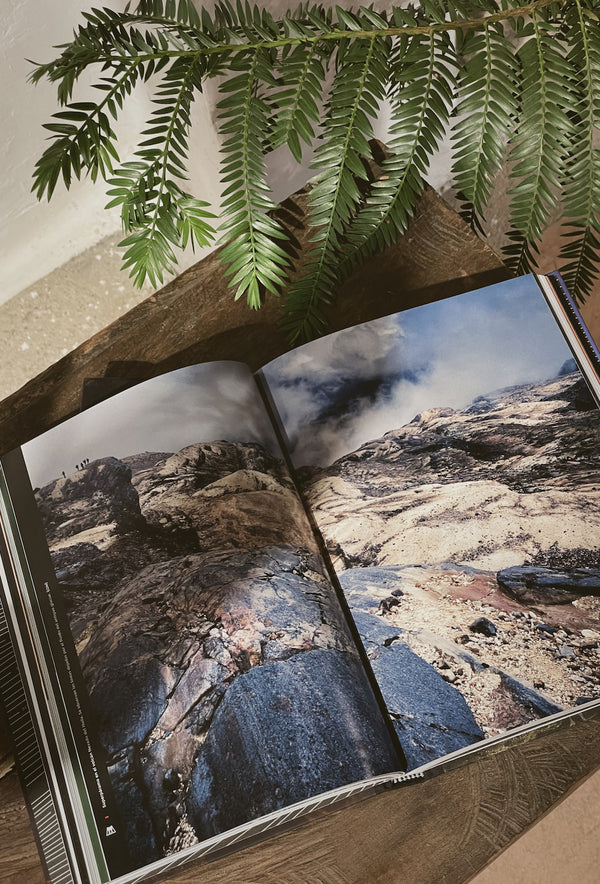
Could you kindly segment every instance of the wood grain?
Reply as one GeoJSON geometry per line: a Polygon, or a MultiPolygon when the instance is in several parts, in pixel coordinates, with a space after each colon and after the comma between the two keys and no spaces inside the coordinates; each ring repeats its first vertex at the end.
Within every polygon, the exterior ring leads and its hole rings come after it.
{"type": "MultiPolygon", "coordinates": [[[[514,739],[498,746],[483,748],[478,756],[464,759],[422,781],[416,781],[378,795],[312,814],[288,831],[220,858],[193,862],[163,879],[178,884],[238,884],[377,884],[462,884],[600,764],[600,738],[599,713],[595,715],[514,739]]],[[[16,884],[40,884],[44,879],[15,773],[0,779],[0,880],[16,884]]]]}
{"type": "MultiPolygon", "coordinates": [[[[249,312],[244,303],[234,301],[225,281],[217,253],[204,259],[0,403],[0,453],[5,453],[79,410],[84,379],[114,375],[115,362],[137,362],[139,379],[194,363],[222,359],[237,359],[256,369],[289,348],[279,326],[282,313],[280,300],[268,297],[260,311],[249,312]]],[[[426,189],[407,234],[394,245],[362,266],[342,287],[329,313],[332,331],[437,298],[462,292],[506,278],[509,273],[494,252],[482,243],[432,189],[426,189]]],[[[301,257],[305,255],[309,233],[305,225],[306,189],[287,200],[282,210],[296,218],[297,249],[301,257]]]]}

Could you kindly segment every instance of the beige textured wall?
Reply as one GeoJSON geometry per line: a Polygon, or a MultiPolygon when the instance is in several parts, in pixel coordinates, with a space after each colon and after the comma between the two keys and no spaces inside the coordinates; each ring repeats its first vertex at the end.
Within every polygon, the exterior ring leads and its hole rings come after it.
{"type": "MultiPolygon", "coordinates": [[[[33,67],[25,59],[47,62],[58,54],[51,48],[69,40],[74,28],[84,21],[80,12],[95,5],[91,0],[3,0],[2,9],[3,38],[0,42],[0,67],[4,80],[0,95],[0,118],[3,122],[3,134],[0,138],[0,162],[3,174],[0,178],[0,259],[3,267],[0,303],[9,299],[69,260],[121,229],[118,211],[106,212],[103,208],[107,201],[104,182],[94,186],[88,181],[74,182],[69,193],[59,184],[50,203],[39,203],[31,192],[32,172],[36,161],[44,150],[47,133],[42,127],[57,109],[55,87],[44,81],[34,87],[26,81],[33,67]]],[[[218,138],[215,127],[215,85],[211,83],[195,103],[190,145],[190,191],[217,208],[219,203],[218,168],[218,138]]],[[[151,87],[142,86],[131,96],[124,119],[116,128],[121,140],[120,155],[123,160],[131,158],[139,132],[151,110],[151,87]]],[[[276,202],[302,186],[309,176],[308,163],[302,168],[296,167],[285,148],[271,156],[269,164],[276,202]]],[[[432,172],[432,184],[443,184],[447,176],[447,150],[443,150],[432,172]]],[[[277,15],[294,6],[296,0],[265,0],[265,4],[277,15]]],[[[95,93],[87,82],[77,89],[74,100],[85,100],[95,93]]],[[[103,0],[98,5],[124,10],[126,0],[103,0]]],[[[384,111],[376,136],[385,139],[386,116],[384,111]]],[[[191,252],[181,259],[180,269],[188,266],[194,259],[191,252]]],[[[351,0],[339,0],[342,6],[356,6],[351,0]]],[[[389,4],[381,1],[373,4],[382,8],[389,4]]],[[[334,0],[325,0],[325,5],[334,5],[334,0]]]]}

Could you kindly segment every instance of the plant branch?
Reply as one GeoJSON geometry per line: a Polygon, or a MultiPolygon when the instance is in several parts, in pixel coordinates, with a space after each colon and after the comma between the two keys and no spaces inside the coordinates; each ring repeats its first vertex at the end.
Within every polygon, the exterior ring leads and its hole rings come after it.
{"type": "Polygon", "coordinates": [[[286,293],[284,324],[293,340],[322,332],[326,323],[321,307],[329,302],[345,273],[357,261],[394,240],[413,213],[434,153],[447,133],[455,146],[451,181],[464,199],[471,223],[481,231],[493,186],[507,155],[510,159],[509,246],[505,251],[523,270],[530,265],[558,196],[571,231],[561,254],[575,298],[589,292],[600,262],[600,151],[596,145],[600,115],[600,0],[452,0],[420,0],[379,13],[368,7],[326,9],[310,0],[278,20],[250,0],[217,0],[213,13],[195,8],[193,0],[140,0],[134,13],[94,8],[55,61],[37,67],[30,79],[58,83],[58,103],[66,108],[47,125],[53,140],[38,162],[34,177],[36,195],[50,197],[61,174],[66,185],[86,167],[94,180],[111,172],[117,141],[108,119],[126,111],[125,99],[135,82],[157,80],[156,108],[134,157],[109,178],[111,205],[120,205],[127,237],[125,263],[138,283],[147,277],[156,282],[174,263],[173,249],[193,240],[205,245],[215,234],[207,204],[182,190],[179,179],[185,178],[191,105],[207,80],[221,75],[218,127],[222,141],[220,230],[226,243],[221,253],[232,288],[257,308],[267,292],[279,295],[294,268],[283,220],[274,217],[265,156],[276,147],[288,147],[291,159],[302,162],[304,143],[314,152],[316,177],[310,192],[308,221],[314,240],[301,273],[286,293]],[[390,97],[389,155],[379,180],[369,185],[365,169],[374,124],[385,96],[390,97]],[[101,101],[70,103],[73,87],[82,73],[98,63],[102,69],[96,88],[105,91],[101,101]]]}
{"type": "MultiPolygon", "coordinates": [[[[249,50],[262,49],[269,50],[327,41],[339,42],[349,40],[424,35],[447,32],[460,32],[472,30],[479,30],[490,25],[521,17],[530,17],[534,11],[553,5],[565,6],[572,0],[536,0],[532,3],[488,14],[478,18],[468,19],[457,19],[425,25],[410,25],[349,29],[332,29],[331,31],[270,39],[244,40],[238,43],[225,42],[209,44],[200,48],[188,49],[159,49],[150,53],[142,53],[137,56],[141,63],[163,58],[171,59],[207,56],[218,54],[245,52],[249,50]]],[[[112,66],[123,61],[122,56],[118,55],[98,53],[94,62],[112,66]]],[[[161,24],[161,19],[131,14],[123,17],[123,21],[144,23],[152,25],[161,24]]],[[[174,25],[172,20],[162,20],[163,24],[174,25]]]]}

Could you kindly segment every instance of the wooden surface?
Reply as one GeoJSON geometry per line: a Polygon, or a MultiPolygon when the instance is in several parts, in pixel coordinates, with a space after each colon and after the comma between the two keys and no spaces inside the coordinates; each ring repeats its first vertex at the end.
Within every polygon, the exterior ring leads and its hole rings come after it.
{"type": "MultiPolygon", "coordinates": [[[[281,301],[269,296],[261,310],[251,313],[243,302],[235,302],[226,286],[218,257],[210,255],[0,403],[0,454],[5,452],[79,410],[83,380],[123,373],[118,363],[133,362],[132,370],[141,378],[193,363],[222,359],[239,359],[256,369],[289,348],[278,326],[281,315],[281,301]]],[[[368,262],[344,284],[330,313],[332,330],[390,313],[418,303],[469,290],[505,278],[509,274],[496,255],[477,238],[431,189],[424,194],[411,227],[398,244],[368,262]]],[[[304,191],[284,203],[285,214],[294,218],[300,253],[306,245],[307,231],[303,225],[304,191]]]]}
{"type": "MultiPolygon", "coordinates": [[[[436,776],[306,818],[289,831],[211,862],[196,862],[171,877],[174,882],[289,884],[356,884],[442,882],[462,884],[600,763],[600,730],[596,716],[549,732],[489,748],[436,776]]],[[[79,410],[85,379],[126,374],[141,378],[195,362],[217,359],[241,359],[255,368],[288,349],[278,327],[280,303],[271,297],[260,312],[251,314],[227,292],[217,257],[209,256],[0,404],[0,451],[7,451],[79,410]]],[[[509,275],[497,256],[477,239],[432,190],[426,190],[408,233],[394,246],[362,267],[344,286],[330,312],[332,330],[407,307],[495,282],[509,275]]],[[[37,884],[44,879],[18,779],[10,767],[7,733],[0,724],[0,883],[37,884]]],[[[302,220],[306,194],[301,192],[283,206],[296,218],[299,251],[305,248],[307,236],[302,220]]]]}
{"type": "MultiPolygon", "coordinates": [[[[600,756],[600,731],[598,715],[590,720],[575,721],[566,727],[507,742],[430,777],[342,807],[320,811],[304,819],[289,831],[212,861],[194,861],[167,878],[174,884],[324,884],[463,884],[599,764],[600,756]]],[[[16,774],[12,773],[0,780],[0,881],[15,884],[41,884],[44,880],[16,774]]]]}

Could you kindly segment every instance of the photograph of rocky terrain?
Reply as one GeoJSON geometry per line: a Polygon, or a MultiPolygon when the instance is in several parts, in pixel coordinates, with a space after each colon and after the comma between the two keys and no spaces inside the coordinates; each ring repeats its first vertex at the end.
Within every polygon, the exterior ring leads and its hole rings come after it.
{"type": "MultiPolygon", "coordinates": [[[[311,529],[284,462],[269,440],[233,441],[221,438],[187,444],[178,449],[81,459],[76,469],[37,487],[35,493],[100,740],[130,847],[132,867],[140,866],[284,806],[341,785],[398,768],[398,757],[330,584],[311,529]]],[[[93,408],[72,423],[74,441],[81,437],[77,426],[99,419],[93,408]]],[[[204,433],[215,433],[217,406],[204,412],[204,433]]],[[[130,431],[112,420],[115,448],[130,431]]],[[[246,415],[239,414],[229,435],[239,436],[246,415]]],[[[118,412],[103,402],[104,419],[118,412]]],[[[61,450],[65,462],[79,451],[61,450]]],[[[144,396],[129,400],[140,408],[144,396]]],[[[179,436],[187,433],[180,419],[179,436]]]]}
{"type": "Polygon", "coordinates": [[[435,409],[417,415],[411,423],[363,446],[325,470],[304,471],[306,494],[329,549],[405,751],[413,767],[469,743],[600,696],[600,416],[577,372],[544,383],[515,388],[476,400],[467,410],[435,409]]]}
{"type": "Polygon", "coordinates": [[[332,336],[277,361],[266,373],[288,436],[303,493],[326,543],[410,768],[577,704],[600,699],[600,415],[535,283],[517,280],[481,292],[431,305],[332,336]]]}

